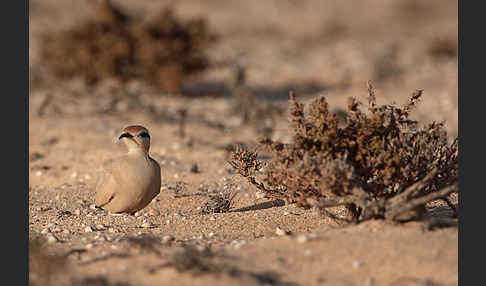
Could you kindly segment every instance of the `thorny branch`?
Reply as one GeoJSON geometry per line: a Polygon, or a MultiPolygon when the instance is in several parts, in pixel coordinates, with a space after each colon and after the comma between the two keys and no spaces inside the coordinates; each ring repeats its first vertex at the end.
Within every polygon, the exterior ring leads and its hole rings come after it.
{"type": "Polygon", "coordinates": [[[458,157],[457,138],[450,145],[443,123],[433,123],[420,127],[418,122],[408,118],[410,112],[417,106],[423,94],[423,90],[417,90],[411,96],[408,103],[401,107],[390,105],[377,105],[374,87],[368,81],[368,109],[371,115],[360,110],[361,103],[351,98],[345,127],[339,126],[337,116],[331,113],[324,97],[317,98],[310,104],[308,112],[304,112],[304,105],[297,102],[293,92],[289,93],[290,116],[289,120],[292,125],[292,142],[286,144],[268,139],[259,142],[273,155],[267,165],[262,171],[260,181],[255,178],[256,173],[260,171],[262,164],[257,158],[257,154],[240,148],[233,152],[233,157],[229,164],[258,189],[275,198],[298,203],[301,207],[316,207],[324,211],[328,208],[344,205],[351,213],[352,221],[363,221],[376,218],[399,221],[411,211],[419,216],[425,209],[425,204],[438,199],[445,201],[457,215],[456,209],[447,196],[451,193],[458,192],[458,157]]]}

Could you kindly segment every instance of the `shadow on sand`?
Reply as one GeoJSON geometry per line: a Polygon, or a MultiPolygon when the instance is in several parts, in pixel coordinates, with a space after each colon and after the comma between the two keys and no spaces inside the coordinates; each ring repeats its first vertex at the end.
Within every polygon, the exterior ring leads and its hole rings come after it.
{"type": "Polygon", "coordinates": [[[253,205],[230,211],[233,212],[241,212],[259,210],[266,209],[274,207],[280,207],[285,205],[285,202],[282,200],[280,200],[276,199],[278,200],[269,201],[253,205]]]}

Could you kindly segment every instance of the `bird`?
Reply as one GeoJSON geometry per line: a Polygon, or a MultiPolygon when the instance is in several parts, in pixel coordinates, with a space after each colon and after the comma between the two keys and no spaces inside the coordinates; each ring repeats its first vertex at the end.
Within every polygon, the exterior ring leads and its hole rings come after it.
{"type": "Polygon", "coordinates": [[[128,150],[126,154],[111,160],[103,163],[104,172],[96,187],[95,206],[115,214],[124,213],[133,214],[144,208],[160,193],[161,181],[161,171],[160,166],[157,161],[150,157],[149,153],[150,145],[150,135],[148,129],[140,125],[131,125],[124,128],[118,138],[118,141],[124,143],[128,150]]]}

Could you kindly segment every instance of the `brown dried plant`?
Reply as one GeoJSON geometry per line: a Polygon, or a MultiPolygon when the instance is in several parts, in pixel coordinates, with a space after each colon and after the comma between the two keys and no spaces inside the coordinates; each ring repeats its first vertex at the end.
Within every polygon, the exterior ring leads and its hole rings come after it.
{"type": "Polygon", "coordinates": [[[48,285],[52,283],[66,272],[67,266],[67,259],[65,255],[54,253],[48,250],[48,245],[46,239],[39,235],[32,235],[29,239],[29,285],[33,286],[36,285],[48,285]]]}
{"type": "Polygon", "coordinates": [[[310,104],[308,112],[304,112],[304,105],[297,102],[293,93],[290,93],[290,120],[292,124],[293,139],[290,145],[268,139],[259,142],[273,155],[261,173],[257,172],[263,167],[263,163],[257,160],[257,154],[241,148],[233,152],[233,157],[230,164],[251,183],[271,197],[297,203],[303,207],[317,207],[325,211],[328,207],[344,206],[348,209],[351,221],[362,221],[373,218],[383,218],[396,221],[402,219],[406,213],[422,214],[426,203],[439,199],[448,200],[447,196],[453,192],[458,192],[458,142],[457,137],[450,145],[443,123],[433,122],[421,127],[417,121],[409,119],[410,112],[415,108],[423,94],[422,90],[418,90],[412,94],[408,103],[400,108],[394,104],[377,106],[374,87],[368,82],[368,113],[361,109],[362,104],[352,97],[348,106],[348,115],[345,126],[340,127],[338,117],[331,113],[324,97],[317,98],[310,104]]]}
{"type": "Polygon", "coordinates": [[[211,65],[205,51],[216,40],[216,36],[209,30],[207,23],[203,18],[186,21],[179,20],[170,8],[163,9],[156,17],[143,17],[139,18],[131,17],[124,9],[114,6],[110,0],[103,0],[101,7],[94,7],[94,15],[92,19],[87,20],[65,30],[46,33],[43,38],[42,45],[42,54],[46,64],[57,77],[70,79],[76,77],[81,77],[88,85],[94,85],[107,78],[114,78],[123,83],[130,79],[139,79],[151,85],[167,91],[178,91],[185,79],[203,71],[211,65]]]}
{"type": "Polygon", "coordinates": [[[199,210],[200,215],[201,214],[226,213],[230,211],[234,204],[234,200],[237,192],[230,190],[226,190],[212,194],[208,194],[208,199],[204,203],[199,210]]]}

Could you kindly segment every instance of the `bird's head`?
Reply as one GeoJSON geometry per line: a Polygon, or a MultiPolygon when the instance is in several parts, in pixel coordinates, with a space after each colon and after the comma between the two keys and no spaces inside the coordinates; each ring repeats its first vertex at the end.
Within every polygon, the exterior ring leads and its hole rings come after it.
{"type": "Polygon", "coordinates": [[[123,142],[127,147],[129,152],[138,150],[142,150],[146,153],[148,153],[150,146],[150,136],[149,132],[145,127],[138,125],[132,125],[124,128],[118,138],[118,140],[123,142]]]}

